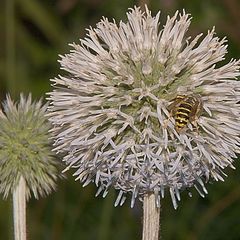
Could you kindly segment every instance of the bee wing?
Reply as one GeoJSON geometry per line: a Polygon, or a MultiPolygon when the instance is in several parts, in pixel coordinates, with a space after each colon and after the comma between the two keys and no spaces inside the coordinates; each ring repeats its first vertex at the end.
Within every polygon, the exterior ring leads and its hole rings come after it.
{"type": "Polygon", "coordinates": [[[203,108],[203,104],[200,98],[196,98],[195,100],[195,104],[193,106],[191,113],[190,112],[189,117],[190,121],[194,121],[197,117],[199,117],[203,108]]]}

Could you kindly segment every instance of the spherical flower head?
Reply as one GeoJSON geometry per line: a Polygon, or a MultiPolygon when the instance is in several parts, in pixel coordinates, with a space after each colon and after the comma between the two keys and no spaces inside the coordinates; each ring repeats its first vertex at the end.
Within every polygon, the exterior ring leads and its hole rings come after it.
{"type": "Polygon", "coordinates": [[[136,198],[142,199],[145,193],[154,193],[158,207],[165,191],[169,191],[175,208],[180,197],[180,190],[194,186],[202,197],[206,193],[205,182],[212,180],[222,180],[225,175],[223,171],[228,166],[233,168],[232,162],[239,150],[240,111],[237,103],[240,99],[240,82],[235,79],[239,76],[239,61],[233,60],[222,66],[215,65],[223,59],[227,51],[226,40],[215,36],[214,29],[208,32],[204,38],[201,34],[192,39],[185,37],[190,23],[190,16],[183,11],[183,13],[176,12],[161,28],[159,21],[160,12],[154,17],[147,8],[144,13],[137,6],[127,13],[128,22],[117,23],[104,18],[93,28],[88,29],[88,35],[77,44],[71,44],[73,50],[65,56],[61,56],[61,66],[68,74],[53,79],[54,90],[50,94],[49,117],[54,126],[55,150],[66,153],[64,160],[68,166],[76,169],[74,176],[86,185],[94,181],[99,188],[97,195],[102,191],[105,197],[111,185],[120,192],[114,205],[123,204],[128,193],[132,193],[131,206],[133,206],[136,198]]]}
{"type": "Polygon", "coordinates": [[[3,193],[5,199],[8,195],[8,194],[13,192],[18,185],[20,178],[23,177],[26,183],[26,196],[29,198],[32,192],[35,198],[48,194],[55,188],[55,182],[57,178],[57,173],[56,162],[50,147],[49,133],[50,125],[45,116],[47,107],[47,105],[42,105],[41,101],[36,102],[32,102],[31,96],[25,97],[21,94],[19,103],[14,103],[8,95],[3,107],[3,111],[0,111],[0,193],[3,193]]]}

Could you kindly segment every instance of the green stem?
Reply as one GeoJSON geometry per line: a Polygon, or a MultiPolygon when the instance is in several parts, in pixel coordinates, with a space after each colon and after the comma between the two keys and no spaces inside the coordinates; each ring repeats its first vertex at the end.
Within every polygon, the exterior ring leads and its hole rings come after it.
{"type": "Polygon", "coordinates": [[[13,193],[13,208],[14,226],[14,239],[17,240],[26,240],[26,184],[24,179],[21,175],[18,186],[16,188],[13,193]]]}
{"type": "Polygon", "coordinates": [[[110,191],[108,194],[107,198],[105,199],[103,209],[102,211],[101,222],[99,230],[99,240],[107,240],[109,237],[110,228],[111,224],[112,214],[114,206],[113,207],[114,192],[110,191]]]}
{"type": "Polygon", "coordinates": [[[146,194],[144,197],[143,208],[143,233],[142,240],[158,240],[159,238],[160,218],[160,207],[157,207],[156,204],[154,192],[150,194],[146,194]]]}
{"type": "Polygon", "coordinates": [[[15,97],[16,93],[16,87],[15,70],[16,72],[15,63],[15,26],[14,21],[15,12],[14,10],[15,4],[14,0],[7,0],[5,1],[6,7],[6,72],[7,88],[13,97],[15,97]]]}

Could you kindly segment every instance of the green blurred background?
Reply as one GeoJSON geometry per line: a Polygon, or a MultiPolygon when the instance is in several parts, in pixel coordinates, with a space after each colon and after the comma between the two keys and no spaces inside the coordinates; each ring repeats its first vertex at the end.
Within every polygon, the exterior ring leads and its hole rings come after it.
{"type": "MultiPolygon", "coordinates": [[[[195,35],[201,32],[205,33],[214,26],[219,37],[227,36],[229,43],[229,51],[226,61],[240,56],[240,0],[211,0],[207,1],[167,0],[137,1],[127,0],[1,0],[0,5],[0,100],[4,99],[8,91],[15,98],[22,92],[27,93],[32,92],[34,98],[45,97],[45,93],[51,90],[49,79],[59,74],[58,54],[63,54],[69,52],[68,43],[75,42],[84,36],[86,28],[90,25],[94,26],[102,16],[117,20],[126,19],[125,13],[130,6],[147,4],[154,14],[160,9],[162,13],[161,18],[164,24],[167,14],[172,15],[177,9],[182,10],[183,8],[193,16],[192,24],[188,35],[195,35]]],[[[36,200],[30,200],[27,211],[28,233],[29,239],[38,240],[71,240],[75,239],[88,240],[134,240],[141,239],[141,222],[142,210],[139,201],[132,210],[128,201],[123,207],[114,208],[113,203],[116,196],[113,190],[104,200],[100,197],[95,198],[96,187],[92,185],[84,188],[68,173],[67,178],[58,181],[58,190],[44,199],[36,200]]],[[[227,170],[228,178],[223,182],[208,184],[209,195],[204,199],[199,196],[195,190],[192,191],[193,197],[189,197],[186,191],[182,193],[182,199],[177,210],[173,209],[169,195],[162,201],[161,224],[161,234],[163,240],[189,240],[204,239],[219,240],[223,239],[234,240],[240,240],[240,163],[236,161],[236,170],[227,170]]],[[[11,211],[12,205],[11,199],[5,200],[0,199],[0,240],[14,239],[12,233],[13,228],[11,211]]]]}

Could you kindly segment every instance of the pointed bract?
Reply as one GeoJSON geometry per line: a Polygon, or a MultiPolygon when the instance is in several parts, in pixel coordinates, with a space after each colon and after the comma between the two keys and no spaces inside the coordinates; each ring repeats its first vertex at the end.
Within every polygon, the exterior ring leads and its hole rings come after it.
{"type": "Polygon", "coordinates": [[[20,178],[23,177],[26,183],[26,195],[28,199],[32,193],[35,198],[49,194],[54,188],[55,190],[57,175],[57,164],[54,158],[49,139],[50,135],[48,132],[50,128],[50,124],[45,116],[47,107],[47,105],[42,105],[41,101],[32,102],[31,95],[27,97],[22,96],[21,94],[19,103],[15,103],[11,99],[9,95],[3,105],[3,111],[0,111],[0,191],[6,199],[9,193],[13,193],[14,190],[18,185],[20,178]]]}

